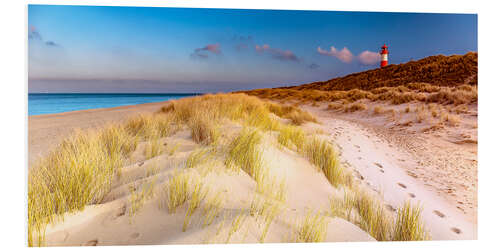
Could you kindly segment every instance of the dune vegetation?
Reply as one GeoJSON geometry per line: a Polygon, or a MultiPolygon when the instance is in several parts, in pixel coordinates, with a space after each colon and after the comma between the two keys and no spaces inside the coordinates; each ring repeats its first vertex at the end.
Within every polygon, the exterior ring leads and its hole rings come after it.
{"type": "MultiPolygon", "coordinates": [[[[87,206],[101,203],[115,181],[120,178],[121,169],[131,162],[131,156],[140,145],[145,145],[143,155],[147,159],[175,154],[176,145],[163,144],[162,139],[186,129],[199,147],[188,156],[183,168],[168,177],[163,183],[154,181],[155,187],[146,184],[131,188],[132,217],[141,208],[144,201],[156,195],[159,200],[158,207],[169,213],[176,213],[182,205],[187,204],[183,225],[178,226],[184,232],[192,226],[194,213],[203,214],[202,226],[209,226],[220,213],[224,198],[223,194],[213,190],[202,179],[208,173],[198,172],[198,167],[213,161],[220,161],[227,171],[241,172],[249,176],[256,184],[255,197],[249,206],[249,216],[242,211],[233,218],[224,242],[230,242],[233,234],[240,229],[248,218],[254,218],[260,223],[262,230],[259,241],[264,243],[272,222],[285,210],[287,197],[286,182],[271,173],[273,166],[262,160],[264,148],[274,145],[264,143],[263,138],[272,137],[279,149],[291,151],[306,159],[320,171],[334,188],[347,190],[343,200],[332,200],[332,210],[321,213],[307,215],[295,229],[297,233],[295,241],[304,242],[318,242],[324,240],[327,228],[328,216],[335,216],[353,221],[377,240],[423,240],[425,231],[418,215],[419,210],[407,205],[401,209],[396,218],[386,212],[380,200],[370,197],[355,186],[352,175],[340,162],[334,145],[315,134],[306,133],[300,125],[309,122],[318,122],[314,116],[296,107],[277,104],[244,94],[218,94],[200,96],[173,101],[154,114],[136,116],[121,124],[111,124],[99,130],[80,131],[67,139],[29,171],[28,182],[28,242],[30,246],[43,245],[46,225],[63,221],[65,214],[83,210],[87,206]],[[236,123],[240,128],[227,142],[222,136],[222,129],[236,123]],[[359,218],[351,218],[354,212],[359,218]]],[[[206,167],[206,172],[215,169],[206,167]]]]}

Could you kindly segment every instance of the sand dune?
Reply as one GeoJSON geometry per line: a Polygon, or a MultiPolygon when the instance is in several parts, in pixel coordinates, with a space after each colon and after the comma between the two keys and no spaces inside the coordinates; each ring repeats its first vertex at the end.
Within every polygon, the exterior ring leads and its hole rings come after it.
{"type": "MultiPolygon", "coordinates": [[[[411,113],[397,120],[388,113],[373,115],[371,110],[349,113],[327,110],[326,105],[301,107],[314,115],[316,119],[302,113],[308,120],[292,126],[299,111],[288,112],[252,97],[222,95],[213,97],[197,97],[196,101],[188,101],[177,110],[171,106],[163,109],[168,114],[196,105],[207,105],[207,100],[218,105],[228,100],[235,103],[248,102],[267,111],[246,107],[259,116],[241,115],[247,119],[261,119],[269,114],[269,120],[253,122],[261,139],[256,149],[259,153],[256,157],[262,161],[262,169],[251,170],[240,167],[234,168],[229,160],[235,141],[250,130],[248,124],[225,118],[220,121],[216,128],[220,132],[215,145],[195,140],[194,130],[181,126],[175,133],[156,139],[141,140],[124,165],[114,175],[109,192],[98,202],[86,205],[81,211],[64,214],[64,220],[48,225],[44,244],[50,246],[156,244],[237,243],[322,241],[327,242],[389,240],[400,208],[408,201],[415,207],[421,207],[422,228],[432,240],[477,239],[475,188],[475,165],[465,168],[458,162],[467,162],[466,158],[476,158],[477,152],[462,150],[471,143],[449,142],[458,135],[470,133],[469,139],[474,141],[474,120],[463,117],[461,126],[428,132],[424,138],[434,139],[423,144],[419,133],[428,125],[420,123],[414,126],[401,125],[401,120],[410,119],[411,113]],[[312,137],[327,142],[326,147],[333,145],[338,154],[338,163],[331,163],[351,175],[353,179],[334,181],[326,173],[320,166],[328,163],[329,158],[312,159],[304,149],[288,145],[279,139],[293,128],[303,131],[302,144],[309,144],[312,137]],[[458,154],[452,155],[442,148],[445,142],[455,144],[458,154]],[[176,203],[172,190],[187,195],[176,203]],[[348,195],[354,191],[369,194],[370,200],[364,201],[360,193],[354,193],[354,198],[348,195]],[[440,185],[446,185],[453,191],[443,193],[440,185]],[[152,146],[159,146],[158,153],[152,153],[152,146]],[[407,135],[404,140],[395,135],[407,135]],[[381,220],[368,222],[373,217],[381,220]]],[[[75,112],[51,117],[39,117],[30,121],[47,127],[51,120],[75,119],[72,128],[95,126],[103,122],[91,119],[90,112],[75,112]]],[[[113,110],[98,110],[99,116],[120,120],[123,116],[137,111],[156,112],[165,102],[124,109],[118,113],[113,110]]],[[[57,134],[58,126],[49,126],[47,130],[57,134]]],[[[34,144],[45,147],[47,142],[29,141],[34,144]]],[[[246,141],[242,148],[249,150],[251,142],[246,141]]],[[[245,164],[254,159],[242,158],[245,164]]],[[[208,139],[212,132],[203,132],[208,139]]],[[[33,130],[34,134],[42,130],[33,130]]]]}
{"type": "MultiPolygon", "coordinates": [[[[204,216],[199,208],[195,213],[185,233],[181,230],[186,216],[187,204],[182,205],[175,213],[170,213],[164,208],[158,208],[162,199],[161,188],[179,170],[183,169],[188,156],[198,147],[192,140],[188,131],[181,131],[176,134],[163,140],[167,145],[179,145],[174,155],[163,155],[147,160],[142,157],[141,146],[137,149],[136,163],[123,168],[120,178],[115,183],[114,187],[104,200],[103,204],[88,206],[81,212],[73,215],[67,214],[63,223],[57,224],[48,228],[46,245],[109,245],[227,243],[260,242],[264,225],[260,217],[250,215],[251,206],[256,196],[261,196],[255,193],[256,183],[244,171],[235,172],[227,171],[220,161],[210,168],[216,169],[202,177],[203,169],[209,166],[204,163],[188,173],[195,178],[202,178],[204,184],[209,188],[208,197],[221,192],[224,198],[220,213],[211,225],[203,227],[204,216]],[[147,199],[136,214],[131,214],[131,193],[128,186],[133,186],[139,190],[154,182],[154,196],[147,199]],[[228,239],[228,231],[232,229],[232,223],[242,214],[244,219],[235,233],[228,239]],[[146,172],[152,168],[157,169],[150,175],[146,172]]],[[[337,192],[320,172],[306,160],[290,150],[279,150],[274,147],[265,146],[264,156],[266,165],[272,166],[270,174],[281,178],[286,182],[286,202],[280,205],[280,214],[273,222],[263,242],[289,242],[294,240],[293,227],[310,211],[327,210],[329,202],[329,198],[337,192]]],[[[372,237],[351,223],[339,218],[327,218],[328,227],[325,241],[372,241],[372,237]]],[[[269,146],[277,143],[267,138],[269,146]]],[[[231,130],[238,131],[242,127],[236,127],[231,130]]]]}

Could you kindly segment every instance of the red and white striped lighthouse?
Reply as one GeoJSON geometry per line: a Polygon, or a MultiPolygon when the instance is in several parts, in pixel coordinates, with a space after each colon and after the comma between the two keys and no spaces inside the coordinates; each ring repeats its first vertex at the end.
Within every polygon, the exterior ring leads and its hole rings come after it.
{"type": "Polygon", "coordinates": [[[381,48],[380,54],[381,56],[381,61],[380,66],[381,68],[388,65],[388,48],[385,43],[381,48]]]}

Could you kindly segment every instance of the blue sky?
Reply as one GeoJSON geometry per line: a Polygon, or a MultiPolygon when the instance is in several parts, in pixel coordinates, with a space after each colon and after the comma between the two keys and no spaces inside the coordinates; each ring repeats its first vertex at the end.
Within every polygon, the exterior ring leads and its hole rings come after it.
{"type": "Polygon", "coordinates": [[[29,92],[210,92],[292,85],[327,79],[378,67],[378,51],[385,42],[389,47],[389,63],[397,64],[437,54],[463,54],[469,51],[477,51],[477,16],[469,14],[436,14],[352,12],[205,9],[145,7],[113,7],[28,5],[28,28],[29,92]]]}

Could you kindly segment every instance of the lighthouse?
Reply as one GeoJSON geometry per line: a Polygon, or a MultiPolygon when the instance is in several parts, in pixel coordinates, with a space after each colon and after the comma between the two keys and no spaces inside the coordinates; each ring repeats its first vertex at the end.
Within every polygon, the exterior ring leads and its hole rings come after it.
{"type": "Polygon", "coordinates": [[[388,65],[388,48],[385,43],[381,48],[380,54],[381,56],[381,61],[380,66],[381,68],[388,65]]]}

